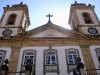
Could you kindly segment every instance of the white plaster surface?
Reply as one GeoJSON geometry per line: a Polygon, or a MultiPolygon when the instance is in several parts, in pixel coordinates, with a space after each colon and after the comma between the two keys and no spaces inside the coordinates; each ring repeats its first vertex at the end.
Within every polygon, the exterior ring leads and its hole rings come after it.
{"type": "MultiPolygon", "coordinates": [[[[23,51],[29,49],[37,50],[36,51],[36,75],[41,75],[39,74],[43,75],[43,50],[48,49],[48,47],[22,47],[20,51],[19,59],[18,64],[17,71],[20,71],[21,62],[22,58],[23,51]]],[[[19,75],[18,73],[17,75],[19,75]]]]}
{"type": "MultiPolygon", "coordinates": [[[[21,64],[22,56],[24,50],[31,49],[36,50],[37,54],[36,52],[36,75],[43,75],[43,51],[50,48],[49,47],[49,46],[44,47],[40,47],[36,46],[38,47],[22,47],[20,51],[19,59],[18,64],[17,71],[20,71],[21,64]]],[[[56,49],[58,52],[58,59],[59,69],[60,71],[59,75],[66,75],[67,73],[67,66],[66,62],[65,49],[74,48],[74,49],[78,49],[80,57],[81,57],[83,63],[84,63],[83,56],[81,52],[81,50],[79,46],[53,46],[52,49],[56,49]]],[[[57,73],[46,73],[46,75],[57,75],[57,73]]],[[[70,75],[73,75],[73,73],[70,73],[70,75]]],[[[17,75],[19,75],[18,73],[17,75]]]]}
{"type": "MultiPolygon", "coordinates": [[[[99,69],[99,63],[96,53],[95,49],[100,48],[100,45],[98,46],[93,45],[95,46],[90,46],[90,48],[89,48],[94,62],[95,68],[95,69],[99,69]]],[[[99,70],[96,71],[99,73],[99,70]]]]}
{"type": "Polygon", "coordinates": [[[9,60],[10,58],[11,51],[11,47],[0,47],[0,50],[2,50],[6,51],[6,54],[4,60],[7,59],[9,60]]]}
{"type": "Polygon", "coordinates": [[[46,75],[59,75],[56,73],[46,73],[46,75]]]}

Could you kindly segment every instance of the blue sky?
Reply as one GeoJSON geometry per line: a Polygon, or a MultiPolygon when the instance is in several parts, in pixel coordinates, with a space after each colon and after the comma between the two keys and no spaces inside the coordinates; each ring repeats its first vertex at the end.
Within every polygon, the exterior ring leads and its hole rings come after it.
{"type": "MultiPolygon", "coordinates": [[[[45,16],[50,13],[50,14],[54,16],[51,18],[52,23],[53,23],[55,24],[69,29],[70,28],[68,24],[68,21],[70,6],[73,2],[74,3],[75,0],[0,0],[0,17],[2,16],[3,12],[3,7],[4,7],[9,4],[10,6],[14,4],[18,4],[22,1],[23,3],[28,5],[29,11],[29,15],[31,24],[29,28],[29,30],[37,27],[47,23],[48,22],[48,18],[45,16]]],[[[77,0],[78,3],[84,3],[88,5],[89,4],[95,5],[95,11],[99,19],[100,19],[100,0],[77,0]]]]}

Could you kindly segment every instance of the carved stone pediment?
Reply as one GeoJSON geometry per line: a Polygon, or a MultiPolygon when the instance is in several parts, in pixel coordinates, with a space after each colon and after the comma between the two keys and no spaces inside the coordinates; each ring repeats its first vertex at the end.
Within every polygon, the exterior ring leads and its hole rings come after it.
{"type": "Polygon", "coordinates": [[[72,38],[76,36],[76,33],[78,35],[82,35],[80,33],[67,29],[59,26],[52,23],[48,23],[46,24],[31,30],[27,32],[27,34],[25,36],[33,38],[31,37],[59,37],[72,38]]]}

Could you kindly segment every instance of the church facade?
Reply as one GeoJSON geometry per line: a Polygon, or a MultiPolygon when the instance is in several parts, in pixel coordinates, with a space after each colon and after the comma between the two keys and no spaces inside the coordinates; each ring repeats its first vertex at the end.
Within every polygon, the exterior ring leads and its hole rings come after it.
{"type": "Polygon", "coordinates": [[[100,56],[100,22],[94,10],[94,6],[93,6],[90,4],[88,5],[81,3],[74,2],[76,3],[72,4],[70,8],[69,23],[71,27],[71,30],[64,28],[54,24],[50,21],[50,14],[48,15],[49,19],[49,21],[45,24],[41,26],[34,29],[28,31],[28,28],[30,24],[30,21],[28,11],[28,7],[27,5],[22,3],[10,6],[8,4],[5,8],[4,6],[4,12],[1,18],[0,23],[0,65],[3,65],[5,59],[8,59],[9,61],[8,67],[9,67],[8,75],[25,75],[25,65],[27,65],[27,60],[30,59],[31,61],[32,69],[32,73],[34,73],[36,75],[73,75],[73,69],[75,69],[77,65],[76,66],[77,61],[77,57],[79,57],[81,58],[81,62],[84,64],[84,68],[85,72],[92,73],[97,72],[98,74],[99,70],[92,70],[95,69],[99,69],[99,60],[98,60],[100,56]],[[85,71],[88,70],[90,71],[85,71]]]}

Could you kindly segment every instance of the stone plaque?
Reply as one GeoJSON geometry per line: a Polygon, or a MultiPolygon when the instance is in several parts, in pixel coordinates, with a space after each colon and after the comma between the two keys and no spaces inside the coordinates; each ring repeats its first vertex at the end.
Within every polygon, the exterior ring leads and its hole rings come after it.
{"type": "Polygon", "coordinates": [[[12,32],[12,30],[11,29],[7,29],[3,31],[2,34],[4,37],[7,36],[9,36],[12,32]]]}

